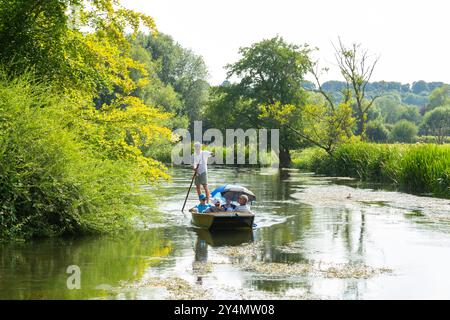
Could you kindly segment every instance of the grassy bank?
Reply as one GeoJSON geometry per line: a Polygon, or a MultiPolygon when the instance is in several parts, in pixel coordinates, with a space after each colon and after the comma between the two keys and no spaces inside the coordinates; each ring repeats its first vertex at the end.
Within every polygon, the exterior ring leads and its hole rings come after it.
{"type": "Polygon", "coordinates": [[[293,165],[298,168],[309,170],[322,174],[352,177],[367,181],[387,182],[397,185],[403,190],[416,193],[432,193],[437,196],[450,198],[450,145],[420,144],[413,145],[401,144],[384,144],[357,143],[341,145],[332,156],[317,148],[310,148],[292,153],[293,165]]]}

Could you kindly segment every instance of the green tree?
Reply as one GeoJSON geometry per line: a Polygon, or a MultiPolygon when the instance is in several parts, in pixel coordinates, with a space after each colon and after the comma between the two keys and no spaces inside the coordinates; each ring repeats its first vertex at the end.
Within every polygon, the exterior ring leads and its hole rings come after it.
{"type": "Polygon", "coordinates": [[[420,81],[414,82],[411,89],[413,93],[418,94],[424,93],[425,92],[429,92],[430,90],[427,83],[425,81],[421,80],[420,81]]]}
{"type": "Polygon", "coordinates": [[[209,85],[207,81],[208,72],[207,67],[202,57],[196,54],[191,50],[184,48],[173,40],[170,36],[160,33],[156,36],[149,34],[145,34],[139,33],[135,40],[130,39],[134,46],[137,46],[145,49],[151,58],[146,64],[156,72],[158,78],[167,86],[171,86],[180,97],[182,103],[181,108],[176,111],[177,115],[187,116],[190,122],[200,119],[201,111],[207,100],[209,85]]]}
{"type": "Polygon", "coordinates": [[[424,115],[422,127],[426,133],[437,137],[437,142],[441,144],[444,143],[445,137],[450,136],[450,105],[438,107],[428,112],[424,115]]]}
{"type": "Polygon", "coordinates": [[[311,63],[309,57],[310,50],[307,46],[303,47],[287,43],[280,36],[253,44],[249,47],[240,48],[239,52],[242,57],[237,63],[227,65],[228,73],[228,78],[235,76],[239,78],[239,83],[237,87],[241,94],[253,99],[260,104],[272,104],[279,102],[282,104],[297,104],[303,102],[302,89],[302,83],[311,63]]]}
{"type": "Polygon", "coordinates": [[[407,120],[416,124],[420,123],[421,119],[421,116],[419,112],[419,108],[417,106],[403,105],[402,105],[399,113],[398,116],[397,120],[401,120],[403,119],[407,120]]]}
{"type": "Polygon", "coordinates": [[[310,68],[311,62],[309,58],[310,49],[306,46],[302,47],[285,42],[282,38],[277,36],[240,49],[241,59],[235,63],[227,65],[229,79],[235,76],[239,79],[239,83],[225,88],[230,99],[246,103],[238,104],[245,107],[240,114],[251,123],[254,128],[280,128],[280,165],[287,166],[291,163],[289,150],[300,145],[297,134],[285,127],[276,126],[278,122],[262,115],[264,106],[295,106],[295,110],[290,109],[290,114],[298,116],[306,96],[302,86],[304,76],[310,68]]]}
{"type": "Polygon", "coordinates": [[[43,81],[53,81],[62,90],[81,89],[94,95],[101,93],[106,96],[113,90],[126,94],[137,85],[129,76],[129,70],[141,68],[129,55],[129,45],[125,37],[125,31],[129,26],[135,36],[142,23],[153,32],[157,31],[153,19],[146,15],[122,7],[118,2],[111,0],[55,0],[41,1],[7,0],[0,3],[0,62],[10,74],[18,75],[31,70],[43,81]],[[88,28],[96,32],[82,32],[83,28],[88,28]]]}
{"type": "Polygon", "coordinates": [[[440,106],[449,105],[450,103],[450,85],[445,84],[441,87],[434,89],[431,93],[429,97],[429,103],[427,106],[427,110],[431,110],[435,108],[440,106]]]}
{"type": "Polygon", "coordinates": [[[316,146],[324,150],[329,154],[332,155],[338,145],[344,143],[351,141],[353,137],[353,128],[356,120],[352,116],[352,108],[347,104],[331,105],[324,101],[321,103],[313,99],[300,109],[293,105],[282,105],[278,103],[271,105],[263,106],[260,118],[271,121],[278,127],[283,128],[293,132],[302,140],[307,144],[316,146]]]}
{"type": "Polygon", "coordinates": [[[385,127],[383,123],[380,121],[374,120],[376,121],[369,121],[367,125],[367,137],[369,141],[378,142],[386,142],[388,139],[389,134],[389,130],[385,127]]]}
{"type": "Polygon", "coordinates": [[[160,163],[144,155],[142,151],[170,139],[171,131],[164,125],[173,116],[152,105],[147,105],[136,93],[151,82],[149,72],[143,64],[133,59],[126,33],[130,28],[135,36],[142,24],[156,32],[152,18],[126,9],[117,1],[110,0],[72,1],[57,0],[39,1],[10,0],[0,2],[0,103],[0,182],[1,203],[7,205],[0,210],[0,236],[43,236],[82,231],[94,232],[111,230],[114,225],[131,223],[131,215],[139,211],[138,190],[143,181],[154,182],[162,177],[167,177],[166,168],[160,163]],[[78,10],[72,11],[71,5],[78,5],[78,10]]]}
{"type": "Polygon", "coordinates": [[[417,136],[418,130],[417,126],[413,123],[409,121],[405,120],[399,120],[394,126],[392,130],[390,135],[390,139],[391,141],[408,143],[413,143],[415,140],[417,136]]]}

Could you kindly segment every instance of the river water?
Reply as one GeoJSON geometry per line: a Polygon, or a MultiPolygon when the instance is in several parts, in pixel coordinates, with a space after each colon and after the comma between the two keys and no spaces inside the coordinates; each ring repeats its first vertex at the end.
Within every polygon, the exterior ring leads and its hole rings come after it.
{"type": "MultiPolygon", "coordinates": [[[[247,232],[211,232],[194,228],[190,225],[190,216],[180,212],[192,171],[183,169],[172,169],[172,180],[157,188],[144,187],[158,196],[159,207],[155,221],[136,231],[116,236],[42,240],[19,244],[0,244],[0,299],[432,299],[450,299],[450,200],[415,196],[384,189],[380,186],[359,183],[351,179],[320,177],[294,170],[246,169],[212,167],[209,173],[210,185],[215,186],[225,183],[239,183],[255,192],[257,200],[252,207],[256,214],[254,230],[247,232]],[[66,269],[72,265],[79,266],[81,289],[68,290],[66,269]]],[[[188,207],[196,204],[194,192],[188,203],[188,207]]]]}

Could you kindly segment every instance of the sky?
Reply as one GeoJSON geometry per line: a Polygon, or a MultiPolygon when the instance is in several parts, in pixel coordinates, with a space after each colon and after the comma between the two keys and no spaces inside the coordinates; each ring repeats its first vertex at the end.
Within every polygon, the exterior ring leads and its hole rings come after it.
{"type": "Polygon", "coordinates": [[[323,81],[330,80],[342,80],[335,62],[333,45],[340,37],[345,44],[359,43],[375,57],[379,55],[379,62],[372,77],[373,81],[398,81],[404,83],[411,83],[417,80],[450,82],[450,0],[309,0],[185,0],[122,0],[123,6],[151,15],[155,20],[159,31],[170,35],[183,46],[192,50],[203,57],[209,69],[209,81],[213,84],[221,84],[226,78],[225,65],[239,60],[238,49],[277,35],[282,36],[286,41],[300,45],[306,43],[319,49],[314,58],[319,60],[321,66],[330,68],[329,72],[322,76],[323,81]]]}

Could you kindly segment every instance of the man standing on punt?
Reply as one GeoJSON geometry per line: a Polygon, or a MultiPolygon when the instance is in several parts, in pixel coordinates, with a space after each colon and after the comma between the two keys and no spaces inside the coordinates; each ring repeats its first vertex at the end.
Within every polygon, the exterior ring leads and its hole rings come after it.
{"type": "Polygon", "coordinates": [[[211,152],[206,150],[202,150],[202,146],[200,142],[195,142],[194,146],[193,165],[193,170],[197,171],[195,178],[195,183],[198,196],[202,194],[201,190],[201,186],[203,186],[206,196],[206,203],[209,203],[210,195],[209,188],[208,190],[207,167],[208,159],[212,154],[211,152]]]}

